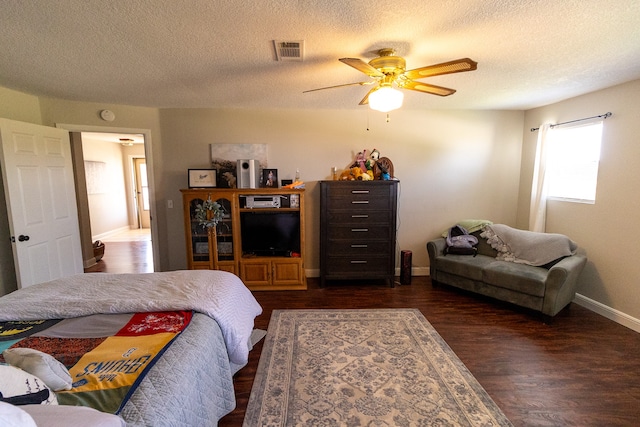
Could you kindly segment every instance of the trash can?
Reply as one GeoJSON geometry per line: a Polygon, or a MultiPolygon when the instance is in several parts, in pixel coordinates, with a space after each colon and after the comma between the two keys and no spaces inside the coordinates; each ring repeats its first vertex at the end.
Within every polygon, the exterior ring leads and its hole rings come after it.
{"type": "Polygon", "coordinates": [[[411,275],[412,259],[412,252],[408,250],[401,250],[401,262],[400,281],[401,285],[411,285],[411,279],[412,273],[411,275]]]}

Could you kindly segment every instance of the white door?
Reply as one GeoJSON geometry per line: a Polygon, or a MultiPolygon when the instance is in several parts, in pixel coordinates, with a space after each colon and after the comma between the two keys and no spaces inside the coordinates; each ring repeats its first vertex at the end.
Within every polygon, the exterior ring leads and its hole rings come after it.
{"type": "Polygon", "coordinates": [[[59,129],[4,119],[0,119],[0,131],[1,149],[0,164],[5,192],[16,274],[19,288],[83,272],[83,267],[70,146],[68,131],[59,129]]]}

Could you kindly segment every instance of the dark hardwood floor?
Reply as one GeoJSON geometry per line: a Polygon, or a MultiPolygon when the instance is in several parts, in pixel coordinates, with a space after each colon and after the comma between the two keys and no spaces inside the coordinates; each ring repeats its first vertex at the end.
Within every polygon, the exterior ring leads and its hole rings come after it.
{"type": "MultiPolygon", "coordinates": [[[[633,331],[575,304],[560,312],[551,324],[544,324],[536,313],[483,297],[444,286],[432,286],[428,277],[414,277],[411,285],[388,287],[381,283],[333,283],[325,288],[319,288],[317,279],[309,279],[308,291],[271,291],[253,292],[263,308],[263,314],[256,318],[256,327],[266,329],[273,309],[342,308],[418,308],[430,322],[512,422],[515,426],[640,426],[640,334],[633,331]]],[[[137,242],[122,245],[107,244],[104,258],[94,270],[103,272],[146,272],[149,251],[137,242]]],[[[241,426],[263,344],[259,342],[251,352],[249,363],[235,375],[237,408],[219,422],[220,426],[241,426]]]]}
{"type": "Polygon", "coordinates": [[[85,272],[131,273],[142,273],[153,272],[153,264],[152,245],[149,239],[144,241],[114,242],[105,242],[105,252],[103,258],[95,265],[86,269],[85,272]]]}
{"type": "MultiPolygon", "coordinates": [[[[317,280],[309,279],[309,290],[284,292],[253,292],[265,311],[256,320],[256,327],[266,329],[273,309],[339,308],[418,308],[473,374],[515,426],[623,426],[640,425],[640,334],[577,305],[573,304],[556,316],[552,324],[544,324],[536,313],[448,287],[433,287],[428,277],[413,277],[412,284],[390,288],[382,284],[336,284],[320,289],[317,280]]],[[[249,362],[234,378],[238,408],[221,420],[219,426],[241,426],[262,347],[261,341],[251,353],[249,362]]]]}

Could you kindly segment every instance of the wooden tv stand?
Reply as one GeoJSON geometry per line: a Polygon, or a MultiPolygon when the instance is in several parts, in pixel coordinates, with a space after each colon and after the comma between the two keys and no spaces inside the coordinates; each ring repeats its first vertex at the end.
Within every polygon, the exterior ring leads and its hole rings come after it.
{"type": "Polygon", "coordinates": [[[304,271],[304,190],[274,189],[267,188],[253,189],[239,189],[209,188],[205,189],[182,189],[188,269],[214,269],[228,271],[239,276],[250,290],[302,290],[307,289],[306,277],[304,271]],[[300,253],[284,254],[280,256],[260,256],[244,253],[242,249],[242,236],[241,215],[246,212],[296,213],[299,217],[300,253]],[[195,218],[195,207],[209,198],[221,204],[225,210],[225,214],[214,231],[209,232],[206,228],[200,226],[195,218]],[[247,196],[278,196],[281,202],[281,207],[247,207],[247,196]]]}

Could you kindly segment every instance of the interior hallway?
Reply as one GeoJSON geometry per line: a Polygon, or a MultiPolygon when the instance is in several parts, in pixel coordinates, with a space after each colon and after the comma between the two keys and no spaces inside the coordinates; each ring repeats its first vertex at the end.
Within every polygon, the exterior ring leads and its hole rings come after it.
{"type": "Polygon", "coordinates": [[[154,271],[153,264],[153,255],[150,229],[147,228],[143,229],[132,229],[105,238],[100,240],[105,244],[105,252],[103,258],[95,265],[84,270],[87,272],[122,273],[148,273],[154,271]]]}

